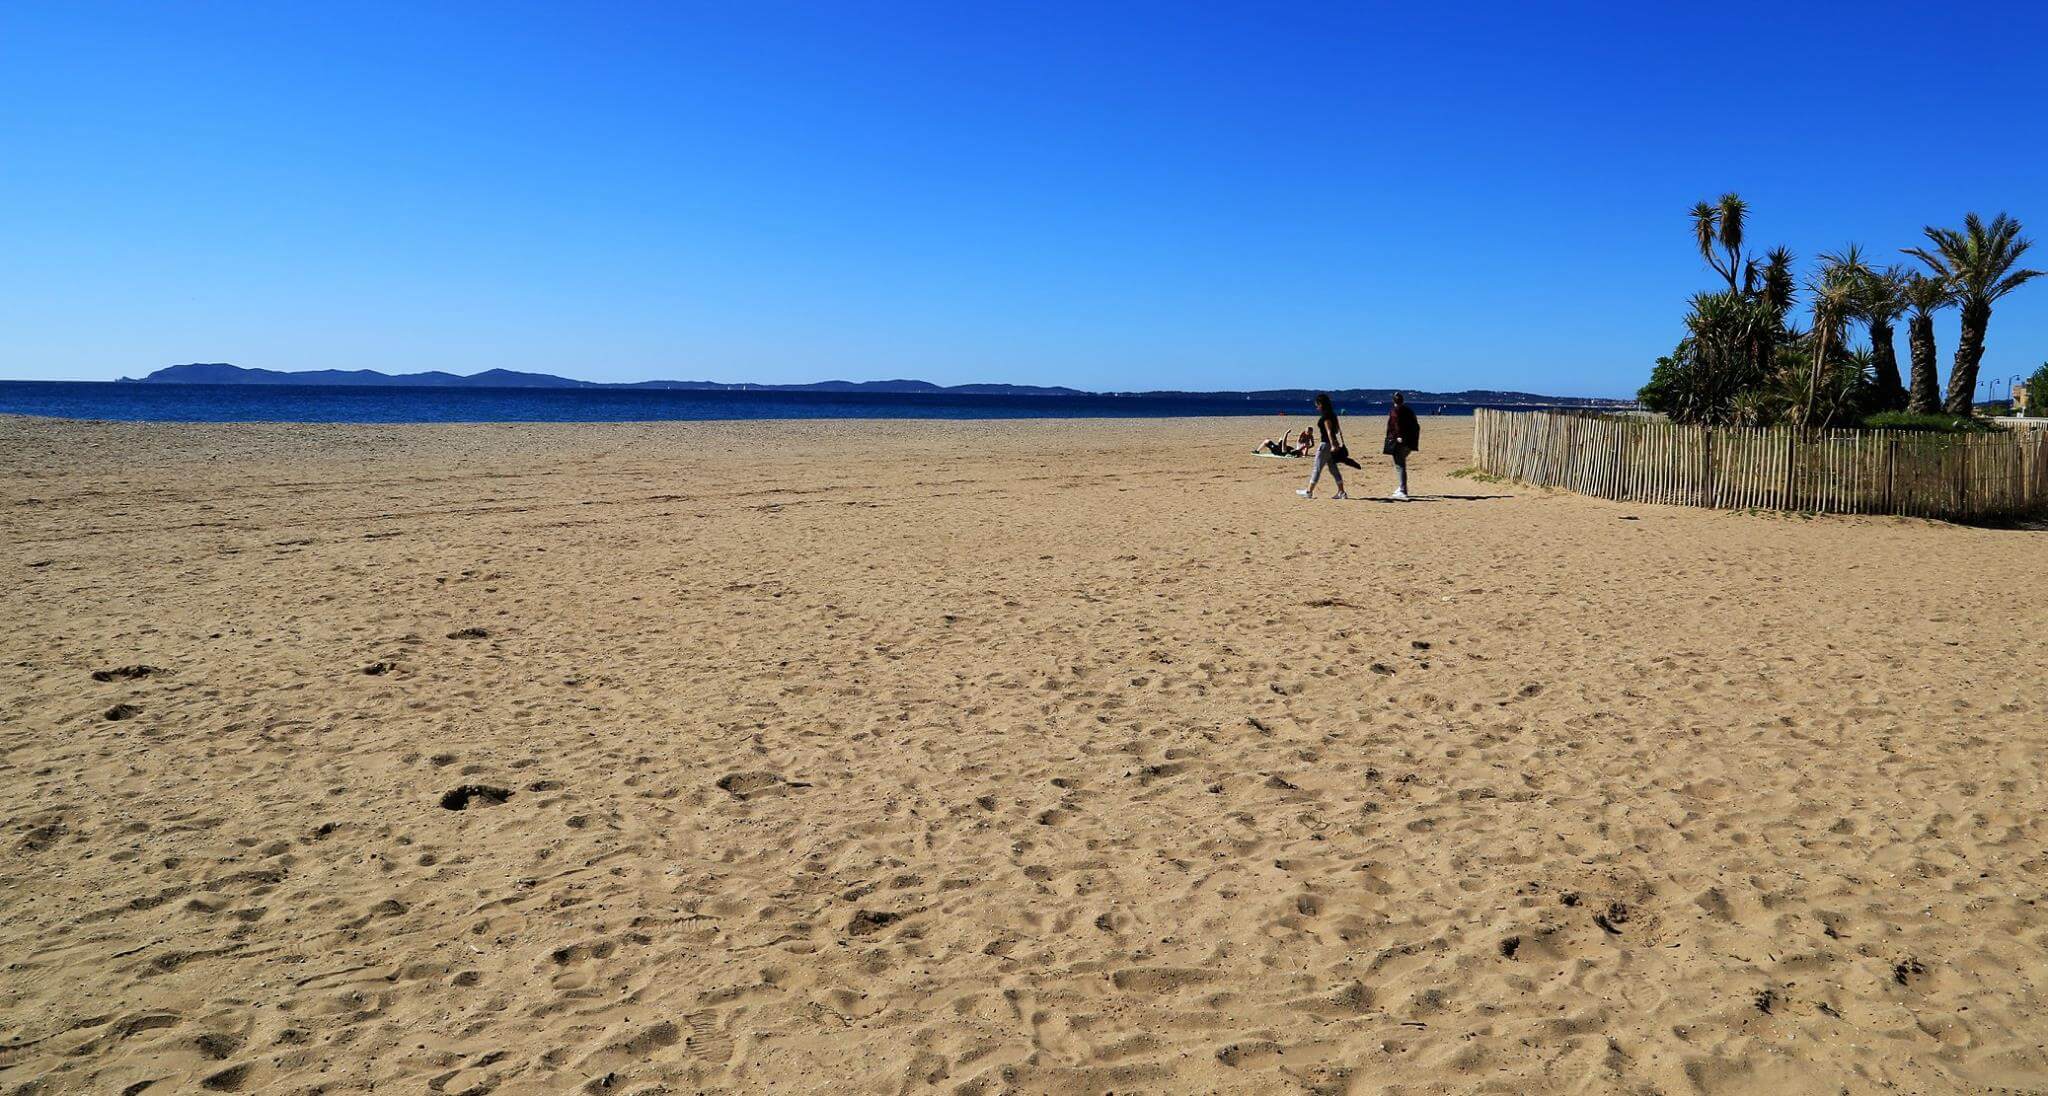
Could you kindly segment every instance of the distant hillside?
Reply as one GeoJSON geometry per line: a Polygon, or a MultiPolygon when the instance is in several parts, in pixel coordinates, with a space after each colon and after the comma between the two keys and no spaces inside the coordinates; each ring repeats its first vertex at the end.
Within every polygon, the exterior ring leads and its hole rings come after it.
{"type": "MultiPolygon", "coordinates": [[[[1589,408],[1633,406],[1635,401],[1593,397],[1565,397],[1513,391],[1467,390],[1452,392],[1432,392],[1413,389],[1349,389],[1327,389],[1335,403],[1387,404],[1398,391],[1411,403],[1420,405],[1437,404],[1490,407],[1585,407],[1589,408]]],[[[1107,394],[1144,398],[1237,396],[1252,400],[1280,402],[1311,400],[1320,389],[1281,389],[1234,392],[1159,390],[1107,394]]]]}
{"type": "Polygon", "coordinates": [[[915,380],[844,381],[834,380],[802,384],[759,384],[664,380],[614,383],[591,382],[544,374],[495,369],[466,376],[439,371],[404,374],[388,374],[373,370],[319,370],[296,372],[241,367],[225,363],[192,363],[161,368],[140,379],[121,377],[123,383],[395,387],[649,389],[713,391],[779,391],[1044,395],[1085,395],[1072,388],[1001,384],[975,384],[946,386],[915,380]]]}
{"type": "MultiPolygon", "coordinates": [[[[494,369],[466,376],[438,371],[392,375],[372,370],[322,370],[294,372],[242,367],[224,363],[192,363],[161,368],[140,379],[122,378],[123,383],[391,387],[631,389],[872,393],[922,393],[958,395],[1078,396],[1096,394],[1070,388],[986,383],[943,386],[920,380],[899,379],[871,381],[832,380],[803,384],[758,384],[667,380],[615,383],[588,382],[546,374],[494,369]]],[[[1526,406],[1618,406],[1630,401],[1538,395],[1530,393],[1477,390],[1443,393],[1402,390],[1418,405],[1447,404],[1503,407],[1526,406]]],[[[1307,388],[1239,392],[1157,391],[1102,393],[1133,398],[1218,397],[1265,401],[1308,401],[1315,393],[1307,388]]],[[[1341,403],[1387,403],[1395,389],[1337,389],[1330,394],[1341,403]]]]}
{"type": "Polygon", "coordinates": [[[506,370],[490,370],[467,377],[440,371],[393,375],[370,370],[322,370],[293,372],[241,367],[224,363],[193,363],[162,368],[137,381],[131,378],[122,378],[122,382],[137,383],[332,386],[427,387],[590,387],[585,383],[542,374],[523,373],[506,370]]]}

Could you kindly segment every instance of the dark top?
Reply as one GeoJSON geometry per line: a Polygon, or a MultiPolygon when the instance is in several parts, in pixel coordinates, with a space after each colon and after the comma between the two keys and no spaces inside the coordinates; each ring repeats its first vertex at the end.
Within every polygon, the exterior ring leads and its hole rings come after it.
{"type": "Polygon", "coordinates": [[[1338,443],[1339,428],[1337,417],[1333,411],[1320,415],[1317,425],[1323,443],[1334,448],[1338,443]]]}
{"type": "Polygon", "coordinates": [[[1419,451],[1419,422],[1411,407],[1403,404],[1395,407],[1390,411],[1387,427],[1386,443],[1388,452],[1392,452],[1396,447],[1409,452],[1419,451]]]}

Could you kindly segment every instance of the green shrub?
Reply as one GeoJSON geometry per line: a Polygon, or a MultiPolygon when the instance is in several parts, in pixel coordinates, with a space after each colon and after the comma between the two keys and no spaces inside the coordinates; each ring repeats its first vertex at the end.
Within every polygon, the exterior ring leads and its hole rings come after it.
{"type": "Polygon", "coordinates": [[[1491,484],[1508,482],[1507,478],[1486,472],[1476,467],[1467,466],[1453,471],[1449,474],[1455,478],[1471,479],[1477,482],[1491,484]]]}
{"type": "Polygon", "coordinates": [[[2028,410],[2030,417],[2048,416],[2048,363],[2044,363],[2022,386],[2029,405],[2028,410]]]}
{"type": "Polygon", "coordinates": [[[1908,412],[1884,412],[1864,418],[1862,425],[1868,429],[1876,429],[1959,434],[1993,432],[2000,428],[1972,417],[1941,414],[1919,414],[1908,412]]]}

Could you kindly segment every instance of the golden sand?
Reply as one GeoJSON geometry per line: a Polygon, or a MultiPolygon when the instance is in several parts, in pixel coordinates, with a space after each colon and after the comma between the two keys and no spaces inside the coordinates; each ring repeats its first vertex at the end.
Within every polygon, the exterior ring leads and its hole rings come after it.
{"type": "MultiPolygon", "coordinates": [[[[2048,572],[2048,534],[1893,519],[1813,519],[1628,505],[1449,477],[1467,458],[1469,423],[1427,421],[1412,504],[1298,500],[1303,465],[1248,454],[1276,421],[373,426],[103,425],[0,419],[0,866],[0,1092],[573,1092],[1954,1092],[2048,1088],[2046,607],[2004,603],[2048,572]]],[[[1390,488],[1382,458],[1353,487],[1390,488]]]]}

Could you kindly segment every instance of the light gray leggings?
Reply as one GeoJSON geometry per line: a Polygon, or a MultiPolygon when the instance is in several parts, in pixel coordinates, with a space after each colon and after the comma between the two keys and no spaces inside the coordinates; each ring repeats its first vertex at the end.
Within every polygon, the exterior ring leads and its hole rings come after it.
{"type": "Polygon", "coordinates": [[[1398,475],[1398,493],[1406,494],[1408,490],[1408,478],[1407,459],[1408,453],[1405,449],[1397,452],[1392,456],[1398,475]]]}
{"type": "Polygon", "coordinates": [[[1320,443],[1316,449],[1312,474],[1308,484],[1308,490],[1313,491],[1317,485],[1326,467],[1340,493],[1345,490],[1340,467],[1334,459],[1332,446],[1327,443],[1320,443]]]}

